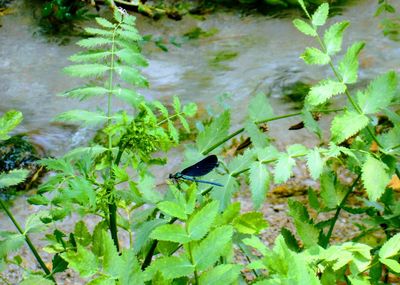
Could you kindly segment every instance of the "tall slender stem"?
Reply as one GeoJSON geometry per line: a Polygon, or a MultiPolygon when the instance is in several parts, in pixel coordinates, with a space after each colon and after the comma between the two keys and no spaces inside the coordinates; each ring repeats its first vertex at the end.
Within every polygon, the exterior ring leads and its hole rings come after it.
{"type": "Polygon", "coordinates": [[[340,204],[336,210],[334,217],[331,223],[330,227],[322,245],[321,246],[325,248],[328,246],[329,242],[330,239],[333,232],[334,227],[341,211],[346,203],[349,196],[353,190],[355,186],[359,180],[361,176],[362,175],[358,175],[358,176],[354,181],[345,195],[340,204]]]}
{"type": "Polygon", "coordinates": [[[2,207],[20,234],[23,235],[26,242],[28,246],[38,262],[42,269],[46,274],[46,278],[52,280],[55,284],[56,282],[50,271],[47,267],[33,244],[30,239],[27,233],[24,233],[24,232],[19,224],[16,220],[12,213],[0,198],[0,203],[2,207]]]}

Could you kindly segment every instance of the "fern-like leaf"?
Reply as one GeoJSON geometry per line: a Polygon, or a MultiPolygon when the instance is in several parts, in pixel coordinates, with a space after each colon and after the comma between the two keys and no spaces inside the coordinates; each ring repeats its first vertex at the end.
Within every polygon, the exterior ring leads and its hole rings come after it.
{"type": "Polygon", "coordinates": [[[103,75],[103,74],[111,68],[107,66],[100,64],[81,64],[79,65],[74,65],[64,68],[64,71],[68,74],[72,76],[79,77],[94,77],[103,75]]]}

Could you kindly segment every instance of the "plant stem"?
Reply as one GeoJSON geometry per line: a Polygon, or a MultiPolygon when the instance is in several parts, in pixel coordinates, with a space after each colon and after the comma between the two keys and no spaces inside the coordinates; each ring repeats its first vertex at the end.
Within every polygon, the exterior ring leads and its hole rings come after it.
{"type": "MultiPolygon", "coordinates": [[[[117,223],[117,207],[116,203],[110,194],[111,194],[114,187],[114,180],[112,172],[113,170],[112,144],[112,137],[110,133],[108,133],[108,144],[109,168],[109,182],[106,187],[107,194],[109,194],[109,201],[108,205],[109,215],[109,227],[113,241],[118,252],[119,250],[118,232],[117,223]]],[[[118,28],[119,30],[119,25],[115,27],[113,32],[111,52],[110,69],[108,93],[107,112],[108,117],[106,127],[108,128],[111,124],[112,99],[113,81],[114,63],[115,41],[115,35],[118,28]]]]}
{"type": "MultiPolygon", "coordinates": [[[[190,241],[188,244],[188,252],[190,259],[191,262],[194,266],[194,259],[192,254],[191,243],[190,241]]],[[[199,280],[197,271],[198,270],[194,269],[194,273],[195,283],[193,284],[197,285],[199,284],[199,280]]]]}
{"type": "Polygon", "coordinates": [[[27,233],[24,233],[24,232],[19,224],[16,220],[12,213],[0,198],[0,203],[2,207],[20,234],[24,236],[24,238],[28,246],[38,262],[42,269],[46,274],[46,278],[52,280],[55,284],[56,282],[50,271],[47,267],[33,244],[30,239],[27,233]]]}
{"type": "Polygon", "coordinates": [[[341,211],[344,206],[346,203],[349,196],[353,190],[355,186],[359,180],[361,176],[362,175],[358,175],[358,176],[354,181],[345,195],[340,204],[336,210],[334,217],[332,221],[329,229],[327,235],[326,235],[322,245],[320,245],[324,248],[328,247],[329,241],[333,232],[334,227],[341,211]]]}

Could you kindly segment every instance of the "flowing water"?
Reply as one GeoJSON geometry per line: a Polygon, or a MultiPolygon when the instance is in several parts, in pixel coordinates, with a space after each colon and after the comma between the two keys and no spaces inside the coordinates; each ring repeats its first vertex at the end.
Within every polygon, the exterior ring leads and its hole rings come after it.
{"type": "MultiPolygon", "coordinates": [[[[238,125],[246,115],[246,105],[250,97],[257,92],[262,91],[270,94],[272,103],[277,114],[291,112],[292,105],[281,99],[281,88],[288,84],[301,80],[314,83],[331,73],[328,68],[306,66],[299,57],[306,45],[316,45],[313,41],[297,32],[291,22],[293,17],[281,18],[258,15],[249,15],[245,16],[231,12],[220,12],[212,15],[206,15],[203,20],[188,16],[178,22],[167,19],[156,21],[138,15],[137,23],[139,31],[143,34],[151,34],[155,37],[174,38],[182,43],[179,47],[172,44],[167,44],[169,51],[164,52],[153,44],[146,44],[143,51],[149,62],[149,66],[142,71],[150,83],[150,88],[140,92],[147,97],[167,101],[172,95],[177,95],[185,102],[193,101],[205,106],[216,104],[218,98],[230,97],[226,102],[232,106],[233,122],[238,125]],[[185,41],[183,35],[198,27],[205,31],[219,31],[211,36],[185,41]]],[[[80,50],[73,42],[78,39],[72,39],[69,45],[59,45],[40,34],[29,5],[21,0],[13,1],[13,13],[0,17],[0,94],[1,98],[0,113],[10,109],[22,110],[25,118],[18,131],[28,132],[35,142],[41,145],[50,153],[54,155],[62,154],[68,149],[85,143],[92,134],[90,130],[69,125],[52,122],[52,118],[62,112],[74,108],[95,109],[98,104],[105,106],[105,102],[96,100],[81,102],[56,96],[57,93],[79,86],[83,81],[65,76],[61,70],[69,64],[67,57],[80,50]]],[[[377,0],[356,1],[344,9],[342,15],[333,17],[330,22],[338,21],[346,19],[352,22],[344,37],[344,47],[358,40],[366,41],[367,45],[361,56],[360,80],[365,82],[386,71],[392,69],[399,71],[400,44],[383,37],[379,24],[379,19],[373,16],[377,6],[377,0]]],[[[298,121],[298,117],[272,124],[271,132],[281,143],[310,141],[312,137],[306,132],[288,132],[287,127],[298,121]]],[[[117,104],[114,109],[119,109],[123,106],[117,104]]]]}

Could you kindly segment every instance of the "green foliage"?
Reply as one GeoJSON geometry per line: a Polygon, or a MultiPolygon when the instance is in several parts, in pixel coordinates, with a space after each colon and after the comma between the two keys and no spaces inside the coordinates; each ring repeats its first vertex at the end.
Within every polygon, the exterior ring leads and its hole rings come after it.
{"type": "MultiPolygon", "coordinates": [[[[191,132],[191,118],[198,109],[192,102],[184,106],[178,97],[174,97],[169,107],[158,101],[147,102],[137,91],[137,87],[147,87],[147,81],[138,70],[147,64],[140,52],[140,36],[134,26],[135,18],[116,9],[113,20],[97,19],[98,27],[85,30],[93,36],[78,43],[87,50],[70,57],[76,64],[65,70],[71,75],[90,79],[91,84],[65,92],[63,96],[85,100],[92,97],[107,97],[107,106],[98,106],[97,110],[71,110],[58,116],[58,120],[101,127],[99,139],[89,147],[79,147],[58,158],[43,159],[41,163],[53,172],[45,184],[41,185],[36,195],[29,198],[29,203],[42,206],[42,210],[30,216],[23,227],[19,226],[3,203],[1,205],[16,226],[18,232],[0,232],[0,257],[2,261],[12,263],[7,257],[27,242],[45,273],[35,276],[37,282],[52,282],[55,274],[70,268],[90,284],[307,284],[383,284],[387,278],[386,271],[399,278],[400,266],[398,262],[400,213],[397,195],[390,189],[393,175],[399,176],[399,153],[400,117],[398,113],[399,85],[396,72],[390,71],[376,78],[364,89],[355,90],[347,85],[357,83],[358,57],[365,43],[353,43],[339,59],[344,32],[350,25],[345,21],[335,23],[325,29],[322,37],[319,30],[327,21],[329,5],[324,3],[310,14],[304,1],[298,0],[309,21],[296,19],[293,23],[299,31],[315,39],[320,47],[307,47],[302,56],[306,64],[331,67],[335,78],[322,79],[308,91],[302,112],[276,116],[265,94],[260,93],[250,99],[247,117],[243,127],[230,133],[230,110],[204,122],[195,140],[186,144],[184,165],[189,165],[205,155],[222,149],[223,144],[239,134],[245,134],[250,146],[225,162],[219,153],[220,167],[205,177],[222,183],[223,187],[206,186],[190,181],[182,181],[176,186],[170,182],[162,189],[152,166],[166,164],[166,151],[181,143],[181,131],[191,132]],[[308,202],[289,199],[289,214],[295,226],[295,234],[284,228],[271,247],[265,246],[260,235],[269,226],[262,213],[255,211],[241,212],[241,204],[232,200],[238,189],[249,188],[254,209],[263,208],[272,177],[275,184],[282,184],[292,177],[296,163],[305,163],[312,179],[320,183],[319,189],[308,188],[308,202]],[[318,137],[319,143],[310,148],[300,144],[289,145],[279,152],[264,123],[300,115],[304,126],[318,137]],[[349,215],[364,214],[367,221],[359,225],[360,235],[331,245],[331,238],[341,211],[347,211],[349,215]],[[54,233],[45,235],[47,244],[43,249],[53,256],[51,273],[31,243],[27,234],[52,229],[54,233]],[[62,232],[54,223],[60,223],[71,214],[82,217],[71,232],[62,232]],[[317,119],[327,113],[336,113],[329,118],[331,137],[326,139],[317,119]],[[329,103],[337,96],[344,97],[342,108],[333,110],[320,109],[322,104],[329,103]],[[100,221],[91,232],[84,221],[90,215],[100,216],[100,221]],[[132,109],[112,112],[114,99],[124,101],[132,109]],[[348,205],[349,197],[364,192],[357,205],[348,205]],[[121,230],[130,242],[120,243],[121,230]],[[375,234],[384,238],[366,243],[375,234]],[[382,129],[382,116],[388,123],[382,129]],[[237,259],[238,250],[245,257],[237,259]]],[[[18,120],[18,113],[11,114],[0,120],[1,134],[5,139],[18,120]]],[[[1,187],[17,183],[23,176],[20,172],[0,174],[1,187]]]]}

